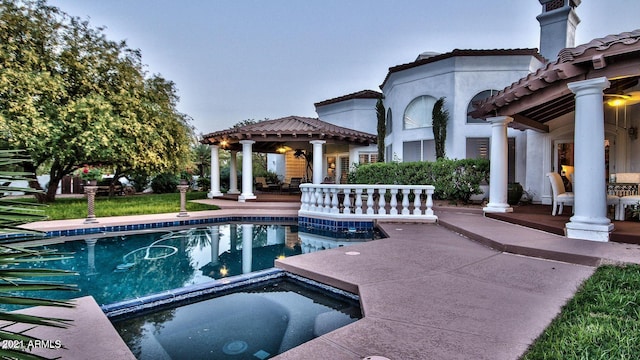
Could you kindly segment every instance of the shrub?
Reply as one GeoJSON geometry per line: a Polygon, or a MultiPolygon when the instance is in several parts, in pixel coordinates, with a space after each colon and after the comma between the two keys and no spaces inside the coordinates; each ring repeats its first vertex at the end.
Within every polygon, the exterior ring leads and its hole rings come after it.
{"type": "Polygon", "coordinates": [[[360,184],[373,184],[434,185],[435,189],[434,195],[435,199],[468,201],[472,195],[482,193],[479,185],[489,179],[489,161],[482,159],[464,159],[460,160],[440,159],[434,162],[379,163],[358,165],[349,175],[349,183],[360,184]]]}
{"type": "Polygon", "coordinates": [[[179,181],[178,177],[174,174],[168,173],[163,173],[154,177],[151,183],[151,188],[154,193],[158,194],[167,193],[171,193],[176,192],[179,181]]]}
{"type": "Polygon", "coordinates": [[[210,189],[210,177],[200,176],[197,180],[197,185],[200,190],[201,191],[208,192],[210,189]]]}
{"type": "Polygon", "coordinates": [[[145,173],[136,173],[129,177],[129,180],[134,188],[136,192],[142,192],[146,189],[149,184],[149,176],[145,173]]]}

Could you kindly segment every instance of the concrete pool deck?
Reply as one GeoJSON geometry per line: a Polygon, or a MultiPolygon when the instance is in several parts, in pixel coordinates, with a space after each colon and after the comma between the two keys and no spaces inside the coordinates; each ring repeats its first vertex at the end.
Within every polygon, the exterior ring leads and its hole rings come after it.
{"type": "MultiPolygon", "coordinates": [[[[364,318],[359,321],[313,340],[276,357],[280,359],[361,359],[368,356],[380,356],[395,359],[517,359],[552,320],[581,283],[602,263],[640,263],[640,246],[635,245],[574,240],[485,217],[475,209],[435,208],[438,224],[402,223],[378,223],[389,238],[278,260],[277,266],[288,271],[360,294],[364,318]]],[[[121,359],[124,344],[97,305],[84,300],[86,310],[67,312],[75,317],[78,329],[90,321],[91,327],[63,342],[68,349],[46,354],[72,359],[89,343],[98,341],[113,345],[91,352],[92,358],[121,359]]],[[[193,217],[265,214],[283,216],[297,213],[298,204],[276,203],[236,203],[217,200],[223,210],[189,213],[193,217]]],[[[175,218],[176,213],[150,216],[106,218],[97,219],[103,224],[114,222],[119,224],[175,218]]],[[[78,227],[81,219],[47,223],[47,227],[78,227]]],[[[40,328],[48,338],[57,338],[70,330],[40,328]]]]}

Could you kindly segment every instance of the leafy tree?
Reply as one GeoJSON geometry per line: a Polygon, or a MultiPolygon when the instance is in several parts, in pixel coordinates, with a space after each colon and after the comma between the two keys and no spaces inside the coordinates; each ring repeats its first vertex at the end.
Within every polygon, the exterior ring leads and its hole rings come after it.
{"type": "Polygon", "coordinates": [[[445,157],[445,143],[446,139],[447,127],[449,116],[448,110],[444,108],[446,98],[442,97],[437,100],[432,111],[434,140],[435,143],[436,159],[441,159],[445,157]]]}
{"type": "MultiPolygon", "coordinates": [[[[87,21],[71,16],[41,0],[0,0],[0,121],[0,134],[9,141],[10,148],[25,148],[34,160],[25,170],[32,172],[41,165],[49,168],[50,183],[45,200],[53,201],[59,179],[85,164],[109,166],[117,176],[140,170],[152,173],[179,169],[187,160],[192,130],[188,124],[189,118],[175,109],[178,99],[175,84],[157,75],[146,77],[140,51],[128,48],[126,43],[107,40],[102,28],[92,28],[87,21]]],[[[34,181],[29,185],[38,189],[38,182],[34,181]]]]}
{"type": "Polygon", "coordinates": [[[209,146],[204,144],[198,144],[192,148],[192,153],[191,151],[192,159],[193,163],[197,166],[200,177],[208,175],[211,162],[211,151],[209,146]]]}
{"type": "Polygon", "coordinates": [[[377,136],[378,158],[377,162],[384,162],[385,146],[386,125],[385,122],[385,109],[383,103],[383,99],[379,98],[376,104],[377,124],[377,136]]]}

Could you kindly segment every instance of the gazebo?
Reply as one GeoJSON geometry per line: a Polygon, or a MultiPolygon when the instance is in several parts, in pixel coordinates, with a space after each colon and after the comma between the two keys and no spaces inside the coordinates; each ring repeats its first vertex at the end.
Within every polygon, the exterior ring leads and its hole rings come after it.
{"type": "Polygon", "coordinates": [[[347,128],[334,125],[315,118],[289,116],[284,118],[263,121],[243,126],[238,126],[204,135],[201,143],[209,145],[211,149],[211,187],[210,198],[222,195],[220,188],[220,175],[218,149],[230,150],[231,159],[230,166],[230,193],[238,193],[237,180],[236,157],[238,152],[242,151],[242,189],[237,201],[243,202],[247,200],[256,198],[253,187],[252,153],[281,153],[292,150],[311,152],[313,157],[312,181],[316,184],[322,183],[322,173],[323,145],[332,145],[366,146],[377,143],[377,136],[347,128]]]}
{"type": "Polygon", "coordinates": [[[608,124],[605,120],[605,106],[616,106],[612,100],[628,106],[637,103],[638,87],[640,76],[640,30],[607,36],[576,47],[563,49],[556,60],[479,103],[471,116],[483,118],[492,123],[490,197],[485,212],[506,212],[513,211],[506,201],[507,183],[507,126],[532,132],[532,142],[527,144],[527,179],[544,182],[544,174],[551,170],[552,148],[551,125],[556,134],[566,128],[566,133],[573,135],[575,178],[573,189],[575,196],[574,214],[566,225],[567,236],[571,238],[606,241],[614,227],[607,215],[605,148],[605,136],[608,132],[616,142],[616,171],[624,171],[633,158],[630,141],[636,135],[637,127],[625,124],[608,124]],[[540,159],[535,165],[534,158],[540,159]]]}

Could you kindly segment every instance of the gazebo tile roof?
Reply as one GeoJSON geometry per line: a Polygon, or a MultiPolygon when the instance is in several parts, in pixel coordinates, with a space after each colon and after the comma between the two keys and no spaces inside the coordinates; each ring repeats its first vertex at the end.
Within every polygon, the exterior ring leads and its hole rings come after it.
{"type": "Polygon", "coordinates": [[[218,144],[224,141],[229,142],[236,142],[246,139],[250,139],[260,142],[268,143],[294,141],[307,141],[315,139],[320,139],[351,143],[362,145],[367,145],[377,142],[377,135],[367,133],[339,126],[325,122],[316,118],[293,116],[290,116],[278,119],[261,121],[256,123],[215,132],[204,135],[201,142],[207,144],[218,144]]]}

